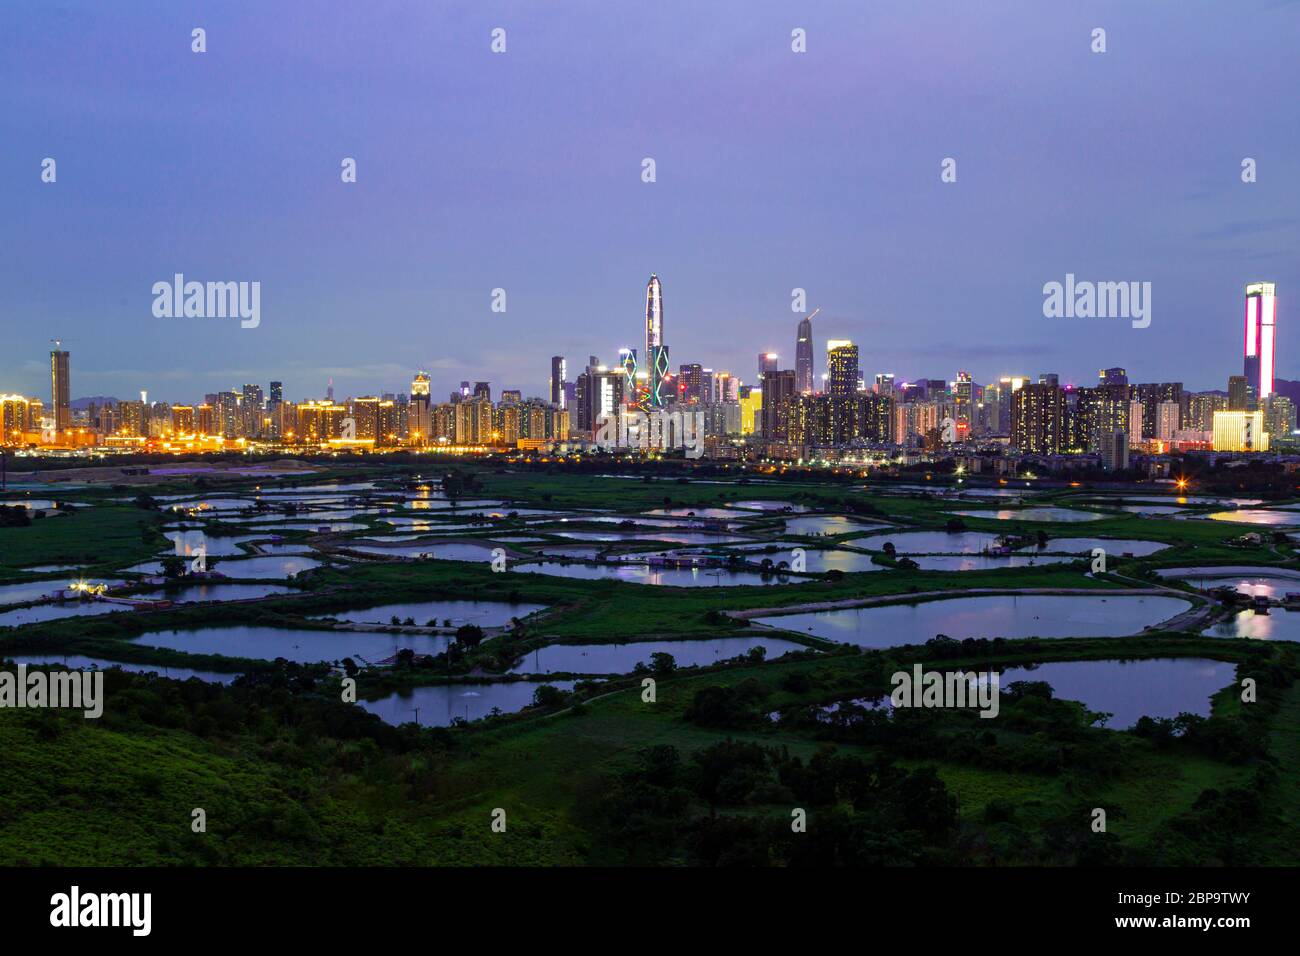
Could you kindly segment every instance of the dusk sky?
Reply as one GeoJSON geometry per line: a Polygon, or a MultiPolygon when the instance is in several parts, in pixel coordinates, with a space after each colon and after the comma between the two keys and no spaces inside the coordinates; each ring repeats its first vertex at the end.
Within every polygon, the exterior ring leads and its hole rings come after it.
{"type": "Polygon", "coordinates": [[[1101,366],[1127,366],[1132,381],[1183,381],[1192,389],[1219,388],[1240,371],[1244,283],[1277,282],[1279,377],[1300,379],[1300,3],[1260,0],[1098,3],[904,0],[572,2],[368,2],[324,8],[313,2],[5,2],[0,12],[0,388],[49,398],[49,338],[61,337],[72,354],[72,394],[199,402],[205,393],[281,379],[289,400],[321,397],[331,376],[338,396],[406,391],[417,368],[430,369],[436,399],[466,379],[542,395],[553,353],[567,356],[572,377],[592,353],[612,364],[620,345],[644,350],[644,285],[653,271],[662,279],[671,367],[693,361],[755,381],[757,352],[774,349],[793,368],[795,327],[791,288],[807,289],[821,374],[826,337],[858,342],[864,375],[891,370],[901,379],[1059,372],[1062,381],[1092,385],[1101,366]],[[236,319],[155,318],[151,286],[179,272],[194,280],[261,282],[261,326],[243,330],[236,319]],[[1044,318],[1043,283],[1079,280],[1152,282],[1152,321],[1044,318]],[[357,159],[357,183],[340,182],[342,158],[357,159]],[[207,29],[207,53],[191,53],[192,28],[207,29]],[[944,157],[957,159],[957,183],[939,181],[944,157]],[[507,53],[490,52],[492,28],[506,29],[507,53]],[[807,30],[807,54],[790,51],[793,28],[807,30]],[[1243,158],[1257,160],[1258,182],[1241,182],[1243,158]],[[1091,52],[1092,28],[1105,28],[1107,53],[1091,52]],[[57,183],[41,182],[43,158],[57,160],[57,183]],[[656,160],[657,182],[641,182],[642,158],[656,160]],[[495,287],[507,291],[507,312],[490,311],[495,287]]]}

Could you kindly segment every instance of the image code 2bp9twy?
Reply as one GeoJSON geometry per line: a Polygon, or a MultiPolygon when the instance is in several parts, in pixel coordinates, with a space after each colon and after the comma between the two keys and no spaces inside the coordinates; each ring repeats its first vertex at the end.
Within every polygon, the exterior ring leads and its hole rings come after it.
{"type": "Polygon", "coordinates": [[[743,887],[751,902],[788,869],[841,868],[899,915],[937,892],[977,916],[1001,886],[1059,929],[1188,929],[1220,936],[1260,927],[1272,878],[1300,864],[1300,69],[1300,2],[825,1],[821,2],[93,2],[12,0],[0,21],[0,881],[38,895],[4,916],[13,926],[159,939],[202,898],[269,908],[301,891],[340,908],[417,907],[487,867],[508,881],[542,872],[594,895],[624,885],[589,876],[611,867],[681,898],[743,887]]]}

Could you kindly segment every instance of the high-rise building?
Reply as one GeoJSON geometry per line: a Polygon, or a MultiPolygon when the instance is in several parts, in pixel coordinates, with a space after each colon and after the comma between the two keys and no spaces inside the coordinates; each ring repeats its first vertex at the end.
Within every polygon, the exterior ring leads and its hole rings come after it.
{"type": "Polygon", "coordinates": [[[778,370],[769,372],[763,376],[762,389],[762,423],[764,440],[771,442],[784,442],[790,439],[789,427],[792,401],[797,394],[795,370],[778,370]]]}
{"type": "Polygon", "coordinates": [[[263,395],[260,385],[244,384],[241,402],[241,412],[242,434],[251,438],[260,437],[262,433],[263,405],[263,395]]]}
{"type": "Polygon", "coordinates": [[[1127,469],[1129,462],[1129,434],[1123,430],[1110,430],[1099,436],[1098,445],[1101,456],[1103,468],[1108,471],[1115,471],[1127,469]]]}
{"type": "Polygon", "coordinates": [[[1127,387],[1128,383],[1128,378],[1126,370],[1122,368],[1115,367],[1102,370],[1099,372],[1100,386],[1122,386],[1127,387]]]}
{"type": "Polygon", "coordinates": [[[1228,411],[1248,411],[1251,404],[1250,388],[1247,375],[1230,376],[1228,380],[1228,411]]]}
{"type": "Polygon", "coordinates": [[[240,398],[239,394],[233,391],[224,391],[218,394],[217,412],[219,433],[227,438],[235,438],[240,436],[241,432],[240,398]]]}
{"type": "Polygon", "coordinates": [[[18,445],[22,443],[24,433],[31,430],[29,414],[30,402],[26,397],[16,394],[0,395],[0,444],[18,445]]]}
{"type": "MultiPolygon", "coordinates": [[[[963,371],[959,371],[957,380],[953,383],[953,394],[955,401],[955,414],[956,436],[957,440],[963,440],[970,435],[973,420],[974,398],[974,387],[970,373],[963,371]]],[[[1040,383],[1048,384],[1056,388],[1056,382],[1044,383],[1040,377],[1040,383]]]]}
{"type": "Polygon", "coordinates": [[[343,421],[347,414],[347,408],[327,400],[303,402],[297,406],[297,418],[296,441],[302,444],[319,444],[343,436],[343,421]]]}
{"type": "Polygon", "coordinates": [[[798,391],[802,394],[811,394],[814,390],[814,365],[811,315],[802,319],[798,325],[796,347],[796,383],[798,391]]]}
{"type": "Polygon", "coordinates": [[[859,374],[858,348],[850,340],[827,340],[827,372],[828,378],[827,393],[833,396],[847,397],[856,394],[858,388],[859,374]]]}
{"type": "Polygon", "coordinates": [[[1156,432],[1155,437],[1162,441],[1172,441],[1181,427],[1181,405],[1174,401],[1161,401],[1156,407],[1156,432]]]}
{"type": "Polygon", "coordinates": [[[551,404],[557,407],[565,407],[565,385],[567,378],[566,362],[564,356],[554,356],[551,358],[549,387],[551,404]]]}
{"type": "Polygon", "coordinates": [[[1274,393],[1262,402],[1262,410],[1264,414],[1264,428],[1269,435],[1271,441],[1283,438],[1289,438],[1296,429],[1297,412],[1294,403],[1287,397],[1274,393]]]}
{"type": "Polygon", "coordinates": [[[589,428],[594,432],[599,431],[603,420],[617,415],[621,406],[627,404],[630,392],[628,378],[623,368],[611,369],[597,367],[593,372],[590,392],[588,417],[590,422],[589,428]]]}
{"type": "Polygon", "coordinates": [[[1244,374],[1248,384],[1254,391],[1256,401],[1261,402],[1273,393],[1274,379],[1275,322],[1276,314],[1275,284],[1270,282],[1256,282],[1246,285],[1244,365],[1244,374]]]}
{"type": "Polygon", "coordinates": [[[1214,413],[1212,444],[1213,450],[1235,452],[1267,451],[1269,437],[1264,427],[1263,415],[1261,411],[1229,411],[1214,413]]]}
{"type": "Polygon", "coordinates": [[[1188,398],[1188,411],[1184,421],[1186,428],[1199,431],[1212,431],[1214,411],[1228,411],[1228,397],[1216,392],[1192,393],[1188,398]]]}
{"type": "Polygon", "coordinates": [[[680,365],[678,380],[678,400],[697,404],[706,400],[706,395],[704,381],[704,369],[699,363],[680,365]]]}
{"type": "Polygon", "coordinates": [[[664,393],[664,381],[669,371],[668,348],[664,341],[662,287],[657,275],[652,274],[647,285],[646,302],[646,358],[648,369],[646,404],[652,407],[662,406],[668,396],[664,393]]]}
{"type": "Polygon", "coordinates": [[[193,406],[183,405],[171,405],[171,430],[173,434],[179,436],[193,434],[195,425],[195,410],[193,406]]]}
{"type": "Polygon", "coordinates": [[[1065,402],[1064,393],[1059,387],[1043,384],[1025,384],[1013,394],[1012,428],[1011,443],[1023,453],[1032,454],[1058,454],[1063,448],[1065,402]]]}
{"type": "Polygon", "coordinates": [[[52,410],[54,414],[54,423],[56,431],[61,433],[71,427],[70,385],[70,365],[69,352],[57,347],[62,343],[56,342],[56,349],[51,351],[51,368],[52,410]]]}
{"type": "Polygon", "coordinates": [[[490,382],[486,381],[476,381],[473,386],[473,398],[478,399],[484,399],[491,400],[491,391],[490,382]]]}
{"type": "Polygon", "coordinates": [[[742,390],[743,394],[739,398],[741,409],[741,432],[746,435],[756,433],[761,430],[762,416],[762,392],[760,388],[751,387],[742,390]]]}
{"type": "Polygon", "coordinates": [[[767,352],[758,354],[758,377],[761,384],[764,374],[777,371],[779,359],[778,353],[772,352],[767,352]]]}
{"type": "Polygon", "coordinates": [[[429,376],[424,371],[418,371],[412,382],[408,413],[407,440],[409,444],[422,445],[430,441],[432,436],[430,384],[429,376]]]}

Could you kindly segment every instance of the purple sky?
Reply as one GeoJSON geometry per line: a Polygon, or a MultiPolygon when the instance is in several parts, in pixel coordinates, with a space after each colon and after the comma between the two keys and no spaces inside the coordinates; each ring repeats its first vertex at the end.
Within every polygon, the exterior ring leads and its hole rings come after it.
{"type": "Polygon", "coordinates": [[[1279,288],[1278,375],[1300,379],[1300,3],[1279,0],[1090,2],[896,0],[576,2],[77,2],[6,0],[0,14],[0,389],[48,396],[48,339],[61,335],[73,356],[73,393],[197,400],[206,392],[283,379],[287,398],[319,397],[331,375],[338,395],[407,390],[414,369],[430,368],[436,396],[468,378],[541,395],[553,353],[577,368],[593,353],[612,363],[619,346],[643,347],[644,284],[652,270],[662,277],[671,365],[697,361],[754,381],[757,352],[775,349],[793,367],[792,287],[806,288],[820,356],[826,337],[855,339],[866,375],[891,370],[901,378],[1060,373],[1063,381],[1090,384],[1100,366],[1125,365],[1134,381],[1184,380],[1192,388],[1222,387],[1240,363],[1244,283],[1272,279],[1279,288]],[[261,281],[261,327],[242,330],[234,319],[155,319],[150,287],[179,271],[191,279],[261,281]],[[1042,286],[1070,272],[1083,279],[1153,283],[1152,326],[1138,331],[1125,320],[1044,318],[1042,286]],[[340,182],[341,158],[357,158],[358,183],[340,182]],[[207,29],[208,53],[190,52],[192,27],[207,29]],[[958,182],[940,183],[942,158],[957,158],[958,182]],[[490,30],[507,29],[507,53],[490,53],[490,30]],[[1257,159],[1259,182],[1241,183],[1242,158],[1257,159]],[[58,183],[39,181],[44,157],[57,159],[58,183]],[[1107,53],[1090,52],[1092,28],[1107,29],[1107,53]],[[792,28],[806,29],[808,53],[790,52],[792,28]],[[508,312],[490,311],[492,288],[507,289],[508,312]],[[658,182],[641,182],[641,159],[656,159],[658,182]]]}

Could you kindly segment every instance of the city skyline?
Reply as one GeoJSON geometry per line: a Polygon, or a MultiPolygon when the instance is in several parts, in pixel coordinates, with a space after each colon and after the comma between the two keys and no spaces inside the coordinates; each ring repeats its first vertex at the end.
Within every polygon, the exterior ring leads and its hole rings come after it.
{"type": "MultiPolygon", "coordinates": [[[[811,320],[822,311],[818,308],[794,324],[794,346],[788,351],[759,352],[759,368],[751,380],[738,372],[697,361],[690,364],[704,370],[736,376],[741,385],[761,389],[763,370],[787,367],[795,373],[795,388],[800,394],[828,391],[833,352],[842,347],[853,348],[853,369],[859,382],[870,390],[872,377],[902,386],[932,380],[923,375],[900,375],[894,370],[864,368],[859,345],[851,339],[825,338],[819,372],[817,341],[811,320]]],[[[1245,323],[1242,376],[1261,400],[1272,394],[1277,378],[1276,338],[1277,300],[1275,282],[1252,281],[1245,284],[1245,323]]],[[[659,381],[674,380],[663,330],[663,292],[658,273],[652,273],[646,285],[645,357],[662,350],[661,367],[641,363],[637,367],[648,379],[648,394],[663,390],[651,377],[658,371],[659,381]]],[[[69,392],[68,352],[60,339],[51,339],[55,349],[50,352],[52,383],[48,391],[60,430],[67,427],[65,408],[71,403],[94,399],[130,400],[114,395],[69,392]]],[[[349,393],[349,397],[376,395],[430,395],[469,396],[469,379],[460,379],[458,388],[435,389],[428,368],[417,368],[407,375],[402,386],[373,386],[349,393]],[[423,393],[412,380],[412,374],[423,381],[423,393]]],[[[544,387],[534,391],[519,387],[520,392],[565,408],[567,399],[563,386],[572,384],[565,355],[552,355],[544,387]]],[[[1034,371],[1023,367],[986,380],[991,385],[1012,376],[1032,380],[1046,375],[1066,388],[1089,387],[1091,375],[1076,379],[1073,374],[1045,369],[1034,371]]],[[[312,394],[308,385],[292,401],[334,400],[334,382],[331,376],[320,391],[312,394]]],[[[592,351],[588,364],[617,369],[637,350],[621,347],[615,361],[606,361],[592,351]]],[[[962,370],[940,377],[954,386],[964,380],[981,386],[987,383],[962,370]]],[[[156,395],[155,401],[181,404],[192,401],[192,396],[156,395]]],[[[1212,391],[1229,393],[1227,384],[1200,388],[1187,387],[1189,392],[1212,391]]],[[[499,391],[508,384],[491,378],[477,380],[475,392],[495,381],[499,391]]],[[[273,391],[283,391],[283,375],[269,380],[273,391]]],[[[39,392],[26,393],[10,388],[7,393],[41,397],[39,392]]],[[[247,390],[251,385],[233,383],[229,387],[247,390]]],[[[143,394],[152,390],[148,386],[132,390],[143,394]]],[[[0,381],[0,392],[6,392],[5,382],[0,381]]],[[[647,404],[662,405],[665,399],[647,404]]],[[[1133,378],[1144,378],[1138,370],[1133,378]]],[[[1106,368],[1101,370],[1104,385],[1106,368]]],[[[1187,385],[1185,376],[1177,379],[1187,385]]]]}
{"type": "MultiPolygon", "coordinates": [[[[722,3],[715,10],[597,11],[568,25],[562,42],[527,8],[498,14],[511,40],[505,55],[489,51],[490,14],[463,13],[439,22],[437,38],[354,12],[330,20],[238,8],[203,13],[212,42],[202,57],[189,51],[190,10],[84,12],[95,50],[123,50],[123,58],[89,55],[54,32],[5,47],[7,152],[0,162],[8,256],[0,268],[0,305],[10,327],[1,372],[9,388],[34,393],[47,375],[43,346],[54,336],[86,355],[77,395],[130,395],[144,383],[161,396],[182,382],[200,392],[279,377],[304,395],[331,378],[344,393],[400,388],[414,367],[429,369],[435,383],[491,379],[545,395],[547,355],[598,355],[611,364],[619,347],[639,347],[637,285],[652,270],[670,285],[672,366],[698,361],[745,376],[757,351],[775,350],[793,368],[791,290],[803,288],[825,334],[860,342],[862,368],[921,376],[967,369],[977,381],[1039,368],[1081,381],[1092,369],[1123,361],[1154,381],[1182,378],[1190,388],[1216,387],[1240,337],[1239,285],[1265,274],[1283,290],[1300,287],[1300,210],[1291,184],[1300,173],[1300,123],[1291,122],[1281,5],[1265,2],[1197,11],[1172,32],[1160,10],[1105,8],[1110,50],[1097,56],[1070,11],[979,11],[961,5],[841,4],[799,15],[722,3]],[[1043,318],[1041,286],[1066,274],[1153,283],[1153,324],[1043,318]],[[178,272],[206,281],[261,282],[263,318],[257,329],[219,320],[153,317],[150,286],[178,272]],[[709,69],[709,43],[725,36],[746,67],[723,75],[709,69]],[[655,81],[614,66],[649,48],[660,65],[655,81]],[[788,39],[795,19],[808,35],[808,53],[793,55],[788,39]],[[562,91],[575,108],[557,113],[541,90],[562,91]],[[58,160],[57,182],[41,182],[43,158],[58,160]],[[355,158],[356,183],[340,181],[339,163],[355,158]],[[1243,159],[1258,162],[1258,180],[1242,182],[1243,159]],[[493,289],[508,293],[506,312],[492,312],[493,289]],[[956,181],[941,181],[941,163],[956,159],[956,181]],[[1269,102],[1268,124],[1242,106],[1269,102]],[[642,181],[643,159],[655,159],[655,181],[642,181]],[[605,78],[599,97],[586,89],[593,72],[605,78]]],[[[1300,377],[1282,338],[1276,375],[1300,377]]],[[[0,13],[0,27],[23,10],[21,2],[0,13]]]]}

